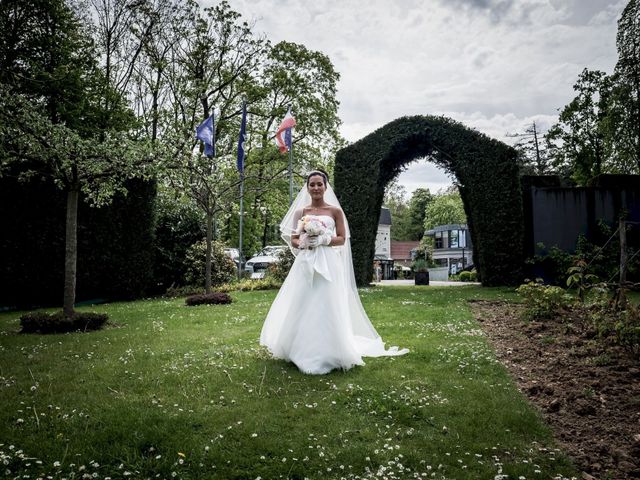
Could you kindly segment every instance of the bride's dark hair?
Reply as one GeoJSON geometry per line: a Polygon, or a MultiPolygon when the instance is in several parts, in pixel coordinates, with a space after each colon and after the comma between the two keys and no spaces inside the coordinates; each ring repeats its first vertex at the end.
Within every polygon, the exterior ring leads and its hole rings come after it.
{"type": "Polygon", "coordinates": [[[328,174],[322,170],[318,169],[312,171],[307,175],[306,182],[307,186],[309,183],[309,179],[313,176],[322,176],[324,180],[325,186],[328,184],[328,174]]]}

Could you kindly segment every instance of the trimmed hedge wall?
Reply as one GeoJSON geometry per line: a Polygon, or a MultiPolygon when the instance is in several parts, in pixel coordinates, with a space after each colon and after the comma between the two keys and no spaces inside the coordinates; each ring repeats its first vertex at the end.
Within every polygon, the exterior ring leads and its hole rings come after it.
{"type": "MultiPolygon", "coordinates": [[[[20,183],[13,177],[6,176],[0,180],[0,307],[58,306],[62,305],[65,240],[65,217],[66,195],[49,182],[36,179],[27,183],[20,183]]],[[[139,298],[154,289],[153,269],[155,216],[154,207],[156,188],[155,183],[132,179],[127,185],[127,196],[118,195],[110,206],[95,209],[80,201],[78,215],[78,253],[76,298],[78,302],[93,299],[122,299],[139,298]]]]}
{"type": "Polygon", "coordinates": [[[355,276],[359,286],[367,285],[372,277],[376,234],[385,186],[398,175],[409,162],[426,157],[456,177],[464,205],[474,249],[474,259],[479,279],[484,286],[517,285],[522,279],[524,225],[522,199],[515,149],[446,117],[414,116],[397,119],[337,153],[334,171],[334,187],[350,224],[355,276]]]}

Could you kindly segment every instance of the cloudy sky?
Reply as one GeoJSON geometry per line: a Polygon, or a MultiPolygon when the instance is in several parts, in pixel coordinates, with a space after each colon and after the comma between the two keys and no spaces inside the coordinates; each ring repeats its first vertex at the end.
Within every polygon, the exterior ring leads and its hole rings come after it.
{"type": "MultiPolygon", "coordinates": [[[[429,114],[449,116],[492,137],[513,143],[506,133],[521,132],[535,120],[543,131],[555,121],[559,109],[574,97],[572,87],[584,67],[612,73],[617,57],[615,45],[616,23],[628,0],[229,0],[231,6],[247,20],[254,21],[256,33],[263,33],[274,42],[285,40],[303,44],[308,48],[326,53],[341,76],[338,87],[342,133],[347,140],[356,141],[389,122],[404,115],[429,114]]],[[[409,192],[420,186],[429,188],[434,192],[451,182],[445,174],[430,163],[416,161],[399,179],[409,192]]]]}

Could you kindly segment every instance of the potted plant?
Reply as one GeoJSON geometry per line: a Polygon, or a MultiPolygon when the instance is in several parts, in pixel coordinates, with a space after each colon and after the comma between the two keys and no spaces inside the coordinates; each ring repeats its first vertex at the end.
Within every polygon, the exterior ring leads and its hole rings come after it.
{"type": "Polygon", "coordinates": [[[423,259],[417,259],[413,265],[414,275],[414,279],[415,285],[429,285],[429,279],[428,262],[423,259]]]}

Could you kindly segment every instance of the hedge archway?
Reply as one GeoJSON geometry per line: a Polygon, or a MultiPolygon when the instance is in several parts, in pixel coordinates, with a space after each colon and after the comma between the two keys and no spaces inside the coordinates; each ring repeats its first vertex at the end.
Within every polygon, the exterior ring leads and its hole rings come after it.
{"type": "Polygon", "coordinates": [[[385,188],[411,161],[426,157],[455,176],[464,205],[474,250],[473,256],[480,280],[484,286],[513,285],[522,280],[524,226],[522,200],[515,149],[446,117],[412,116],[397,119],[337,153],[334,172],[334,184],[336,192],[350,224],[354,266],[357,284],[361,286],[368,284],[372,278],[376,231],[385,188]]]}

